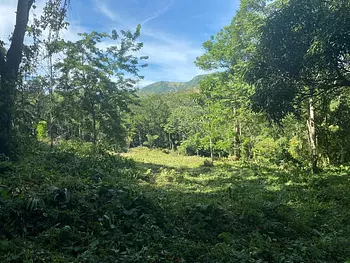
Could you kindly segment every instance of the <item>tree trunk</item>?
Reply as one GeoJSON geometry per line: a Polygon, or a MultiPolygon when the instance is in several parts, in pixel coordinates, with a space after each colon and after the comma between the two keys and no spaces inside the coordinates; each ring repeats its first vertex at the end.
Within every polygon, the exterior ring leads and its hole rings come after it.
{"type": "Polygon", "coordinates": [[[239,140],[240,132],[240,124],[238,123],[236,123],[235,127],[234,144],[234,158],[235,160],[239,160],[240,158],[240,138],[239,140]]]}
{"type": "Polygon", "coordinates": [[[142,146],[142,139],[141,134],[142,133],[138,132],[139,142],[139,146],[142,146]]]}
{"type": "Polygon", "coordinates": [[[96,115],[94,107],[93,107],[92,111],[93,125],[93,144],[94,152],[96,152],[97,139],[97,135],[96,120],[96,115]]]}
{"type": "MultiPolygon", "coordinates": [[[[240,123],[236,120],[235,125],[235,131],[233,145],[233,151],[234,157],[233,155],[234,160],[239,160],[240,158],[240,138],[241,132],[240,127],[240,123]]],[[[233,111],[233,115],[235,119],[237,119],[236,113],[236,109],[234,106],[233,111]]]]}
{"type": "Polygon", "coordinates": [[[307,124],[308,126],[309,138],[311,150],[311,153],[312,171],[315,172],[317,171],[317,143],[316,138],[315,119],[315,113],[313,100],[314,99],[310,98],[309,103],[309,118],[307,124]]]}
{"type": "Polygon", "coordinates": [[[340,146],[340,164],[344,164],[345,158],[345,151],[344,146],[342,143],[340,146]]]}
{"type": "Polygon", "coordinates": [[[213,154],[212,139],[210,135],[210,153],[211,161],[213,164],[214,159],[213,161],[213,154]]]}
{"type": "Polygon", "coordinates": [[[0,73],[1,77],[0,88],[0,154],[10,155],[11,151],[10,141],[12,136],[12,126],[14,106],[15,102],[16,84],[19,66],[22,60],[23,42],[27,27],[29,15],[29,12],[34,0],[18,0],[16,16],[16,23],[12,38],[10,47],[5,57],[5,56],[0,49],[0,73]]]}
{"type": "Polygon", "coordinates": [[[170,150],[173,150],[173,144],[171,139],[171,135],[172,134],[168,133],[168,137],[170,150]]]}
{"type": "MultiPolygon", "coordinates": [[[[50,142],[51,151],[53,148],[54,141],[53,130],[53,124],[54,120],[53,113],[54,106],[53,89],[54,82],[53,79],[53,67],[52,54],[50,50],[49,55],[49,60],[50,78],[50,85],[49,89],[50,103],[50,107],[49,120],[50,118],[49,124],[50,142]]],[[[51,32],[50,30],[49,42],[51,42],[51,32]]]]}

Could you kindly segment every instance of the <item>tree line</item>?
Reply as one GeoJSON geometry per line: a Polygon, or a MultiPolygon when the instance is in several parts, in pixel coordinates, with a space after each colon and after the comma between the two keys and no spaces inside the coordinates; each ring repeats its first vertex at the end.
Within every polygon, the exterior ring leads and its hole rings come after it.
{"type": "Polygon", "coordinates": [[[10,40],[1,42],[0,59],[1,88],[0,107],[1,122],[0,133],[0,153],[14,158],[19,153],[21,146],[29,144],[36,138],[50,143],[52,148],[59,140],[75,140],[92,143],[95,150],[102,148],[120,149],[124,147],[124,141],[126,133],[123,123],[123,117],[136,97],[134,85],[143,78],[139,73],[140,68],[148,65],[142,61],[148,58],[135,55],[144,45],[139,41],[141,26],[136,27],[135,32],[121,30],[120,33],[113,29],[111,33],[99,32],[80,33],[74,41],[62,38],[62,34],[69,26],[66,20],[68,1],[58,0],[51,0],[47,1],[41,16],[34,16],[28,23],[30,10],[35,8],[34,1],[28,0],[18,0],[17,16],[15,29],[10,40]]]}
{"type": "Polygon", "coordinates": [[[194,61],[199,68],[218,72],[209,75],[201,81],[199,90],[179,92],[175,94],[145,95],[138,93],[135,87],[141,78],[140,68],[147,66],[145,57],[136,56],[143,45],[139,41],[141,26],[136,27],[135,32],[123,31],[80,33],[76,41],[62,39],[61,34],[69,25],[66,20],[68,2],[61,0],[48,0],[41,16],[35,17],[28,25],[28,16],[34,2],[30,0],[19,0],[15,30],[10,40],[1,42],[0,57],[1,92],[0,101],[0,153],[9,156],[14,155],[28,138],[34,138],[48,142],[52,146],[60,140],[74,140],[91,143],[94,149],[108,149],[120,151],[127,147],[145,146],[167,148],[191,155],[204,155],[212,158],[230,156],[236,160],[250,160],[276,162],[292,162],[310,167],[315,171],[322,166],[348,164],[350,160],[349,137],[350,35],[350,3],[346,0],[274,0],[243,0],[230,25],[225,27],[203,44],[204,53],[194,61]],[[32,40],[24,44],[25,34],[32,40]]]}
{"type": "Polygon", "coordinates": [[[209,156],[233,156],[234,159],[265,160],[276,162],[291,161],[311,167],[315,171],[326,165],[335,165],[346,164],[350,161],[349,142],[349,124],[350,48],[350,5],[349,1],[295,0],[286,1],[242,0],[239,9],[229,25],[224,28],[203,45],[205,53],[196,59],[195,64],[200,68],[206,70],[219,70],[201,82],[199,92],[191,94],[179,94],[176,99],[172,96],[159,96],[155,98],[143,98],[140,108],[134,110],[133,129],[133,144],[147,142],[148,137],[156,135],[156,145],[160,147],[178,147],[186,154],[201,154],[209,156]],[[153,122],[147,116],[157,116],[155,110],[161,115],[154,127],[142,127],[141,122],[153,122]],[[151,101],[158,101],[154,105],[151,101]]]}

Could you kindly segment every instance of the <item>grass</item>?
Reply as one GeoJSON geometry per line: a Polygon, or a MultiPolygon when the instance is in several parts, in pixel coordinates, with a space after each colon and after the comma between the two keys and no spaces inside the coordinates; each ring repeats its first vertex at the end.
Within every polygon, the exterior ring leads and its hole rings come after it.
{"type": "Polygon", "coordinates": [[[133,150],[126,155],[138,162],[148,176],[146,180],[139,180],[139,185],[149,198],[156,201],[170,216],[172,221],[188,234],[187,238],[192,241],[193,250],[202,245],[208,249],[207,254],[197,258],[191,257],[192,252],[188,250],[190,262],[344,262],[350,258],[350,196],[346,193],[350,185],[350,179],[346,169],[342,171],[338,169],[315,176],[296,168],[285,170],[267,167],[251,166],[247,167],[240,163],[216,162],[214,167],[203,167],[204,158],[179,156],[175,154],[165,154],[159,150],[149,150],[142,148],[133,150]],[[221,250],[230,256],[216,255],[208,250],[221,250]]]}
{"type": "Polygon", "coordinates": [[[197,168],[203,164],[204,158],[195,156],[186,156],[180,155],[175,152],[165,150],[153,149],[149,149],[145,147],[138,147],[140,148],[135,148],[127,153],[121,155],[125,157],[130,157],[134,160],[140,163],[146,164],[150,164],[169,167],[180,168],[197,168]]]}
{"type": "Polygon", "coordinates": [[[39,151],[16,163],[0,162],[0,262],[189,262],[193,263],[240,262],[345,262],[350,259],[350,205],[348,168],[331,169],[317,176],[296,168],[280,169],[276,167],[227,162],[215,162],[213,167],[203,166],[205,158],[180,156],[176,154],[144,148],[133,149],[122,158],[118,156],[100,156],[90,157],[74,149],[64,148],[53,152],[39,151]]]}

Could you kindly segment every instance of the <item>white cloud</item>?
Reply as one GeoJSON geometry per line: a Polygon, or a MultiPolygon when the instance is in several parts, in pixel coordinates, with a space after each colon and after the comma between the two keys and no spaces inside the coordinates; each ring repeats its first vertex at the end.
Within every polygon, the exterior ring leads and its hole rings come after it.
{"type": "Polygon", "coordinates": [[[4,0],[0,2],[0,39],[4,41],[8,39],[14,28],[15,22],[16,1],[10,0],[4,0]]]}
{"type": "Polygon", "coordinates": [[[192,47],[190,43],[184,41],[182,42],[169,44],[169,43],[156,42],[152,42],[146,43],[140,54],[144,56],[149,56],[148,64],[150,65],[150,68],[146,68],[141,72],[145,74],[146,80],[149,78],[159,81],[161,80],[178,81],[187,81],[194,77],[195,75],[204,73],[200,70],[194,65],[194,61],[196,57],[202,54],[202,50],[192,47]]]}
{"type": "Polygon", "coordinates": [[[122,18],[116,13],[111,11],[111,9],[102,1],[95,0],[95,6],[98,11],[102,14],[108,18],[112,21],[115,22],[124,27],[124,29],[131,29],[129,24],[124,22],[125,20],[122,18]]]}
{"type": "Polygon", "coordinates": [[[159,10],[149,17],[145,19],[145,20],[141,22],[141,25],[144,25],[149,22],[155,19],[161,15],[167,12],[173,4],[173,2],[175,1],[171,0],[163,9],[159,10]]]}
{"type": "MultiPolygon", "coordinates": [[[[141,70],[141,74],[145,76],[145,79],[138,84],[142,87],[157,81],[165,80],[166,81],[188,81],[198,74],[202,74],[205,72],[195,67],[194,62],[195,58],[202,54],[202,49],[195,46],[189,41],[178,36],[155,30],[146,24],[168,11],[173,3],[173,0],[171,0],[164,8],[157,11],[149,17],[143,20],[142,25],[141,34],[144,45],[143,49],[137,54],[141,56],[150,56],[148,61],[149,67],[141,70]]],[[[105,3],[99,0],[96,4],[96,7],[99,12],[112,21],[129,30],[135,29],[137,23],[130,20],[127,16],[123,17],[120,13],[112,12],[105,3]]],[[[140,20],[140,18],[134,18],[140,20]]]]}
{"type": "Polygon", "coordinates": [[[138,84],[137,86],[141,88],[156,82],[155,80],[141,80],[138,84]]]}
{"type": "Polygon", "coordinates": [[[76,41],[80,39],[81,37],[77,34],[81,33],[88,32],[92,31],[84,27],[79,24],[79,22],[70,22],[70,24],[67,29],[68,30],[63,30],[61,33],[61,37],[66,40],[72,41],[76,41]]]}

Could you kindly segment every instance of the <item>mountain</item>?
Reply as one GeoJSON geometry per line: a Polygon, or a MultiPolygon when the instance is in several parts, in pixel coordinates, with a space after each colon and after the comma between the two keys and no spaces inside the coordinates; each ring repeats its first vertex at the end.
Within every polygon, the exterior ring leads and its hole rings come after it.
{"type": "Polygon", "coordinates": [[[187,82],[174,82],[164,81],[156,82],[147,86],[146,86],[139,91],[141,93],[153,93],[158,94],[174,92],[199,88],[199,83],[206,75],[198,75],[191,80],[187,82]]]}

